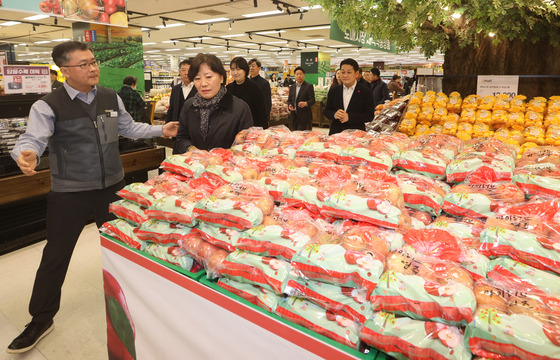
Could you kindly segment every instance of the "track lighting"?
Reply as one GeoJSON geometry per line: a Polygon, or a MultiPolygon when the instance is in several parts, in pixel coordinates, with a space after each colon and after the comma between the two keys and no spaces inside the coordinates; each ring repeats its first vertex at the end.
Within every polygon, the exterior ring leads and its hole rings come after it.
{"type": "Polygon", "coordinates": [[[286,11],[290,17],[292,14],[292,13],[289,8],[286,8],[286,11]]]}
{"type": "Polygon", "coordinates": [[[36,27],[34,23],[32,26],[33,33],[34,32],[36,32],[36,27]]]}
{"type": "Polygon", "coordinates": [[[254,7],[258,7],[258,5],[257,0],[253,0],[253,3],[254,7]]]}
{"type": "Polygon", "coordinates": [[[56,17],[54,17],[54,25],[58,25],[58,18],[56,17]]]}
{"type": "Polygon", "coordinates": [[[340,49],[338,47],[336,50],[336,53],[339,53],[340,49]]]}
{"type": "Polygon", "coordinates": [[[206,32],[209,32],[210,30],[211,25],[210,23],[207,27],[206,32]]]}
{"type": "Polygon", "coordinates": [[[229,30],[232,30],[232,21],[230,21],[229,24],[229,30]]]}
{"type": "Polygon", "coordinates": [[[276,4],[277,10],[281,12],[283,12],[283,10],[277,2],[276,4]]]}
{"type": "Polygon", "coordinates": [[[300,14],[299,20],[303,20],[303,17],[304,13],[302,11],[300,14]]]}
{"type": "Polygon", "coordinates": [[[304,43],[304,47],[307,48],[307,43],[304,43]]]}
{"type": "Polygon", "coordinates": [[[150,31],[147,32],[147,37],[150,38],[150,31]]]}
{"type": "Polygon", "coordinates": [[[166,27],[166,23],[164,18],[162,18],[162,23],[163,27],[166,27]]]}
{"type": "Polygon", "coordinates": [[[262,47],[259,43],[259,51],[261,51],[262,47]]]}
{"type": "Polygon", "coordinates": [[[248,36],[250,40],[254,39],[252,37],[252,33],[248,33],[248,36]]]}
{"type": "Polygon", "coordinates": [[[278,36],[281,37],[281,31],[279,30],[275,30],[278,32],[278,36]]]}
{"type": "Polygon", "coordinates": [[[247,54],[249,54],[249,49],[246,50],[247,54]]]}
{"type": "Polygon", "coordinates": [[[176,46],[176,43],[177,42],[173,41],[173,45],[176,46]]]}

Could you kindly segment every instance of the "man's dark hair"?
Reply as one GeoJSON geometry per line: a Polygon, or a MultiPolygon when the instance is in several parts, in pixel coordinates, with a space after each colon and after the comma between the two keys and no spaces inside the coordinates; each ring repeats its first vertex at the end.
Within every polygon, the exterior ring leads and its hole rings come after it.
{"type": "Polygon", "coordinates": [[[245,76],[248,76],[249,72],[249,66],[245,58],[241,57],[235,57],[231,60],[230,65],[230,70],[232,66],[234,63],[237,67],[238,68],[244,70],[245,74],[245,76]]]}
{"type": "Polygon", "coordinates": [[[64,65],[69,65],[70,59],[70,53],[77,51],[84,51],[89,50],[93,52],[90,45],[87,43],[76,41],[68,41],[57,45],[53,48],[52,55],[53,60],[55,64],[59,67],[66,66],[64,65]]]}
{"type": "Polygon", "coordinates": [[[400,78],[400,76],[396,74],[394,74],[392,78],[394,80],[396,80],[400,78]]]}
{"type": "Polygon", "coordinates": [[[262,68],[261,63],[258,59],[254,58],[250,60],[249,60],[248,64],[251,65],[253,63],[255,63],[256,64],[258,68],[262,68]]]}
{"type": "Polygon", "coordinates": [[[377,68],[372,68],[371,70],[372,74],[377,76],[380,77],[380,70],[377,68]]]}
{"type": "Polygon", "coordinates": [[[50,69],[50,74],[58,76],[58,72],[56,70],[52,69],[50,69]]]}
{"type": "Polygon", "coordinates": [[[358,71],[359,70],[359,66],[355,59],[350,58],[348,58],[341,61],[340,66],[341,69],[343,65],[349,65],[353,67],[354,71],[358,71]]]}
{"type": "Polygon", "coordinates": [[[137,84],[137,78],[133,76],[128,76],[123,79],[123,84],[131,86],[137,84]]]}
{"type": "Polygon", "coordinates": [[[179,68],[184,65],[191,65],[192,63],[192,59],[189,58],[184,60],[179,63],[179,68]]]}
{"type": "Polygon", "coordinates": [[[289,74],[287,74],[286,77],[291,77],[291,75],[289,74]]]}
{"type": "Polygon", "coordinates": [[[305,69],[304,71],[303,67],[299,66],[295,68],[294,71],[294,75],[298,70],[303,72],[304,75],[305,73],[305,69]]]}
{"type": "Polygon", "coordinates": [[[217,73],[223,77],[223,84],[225,85],[227,78],[227,73],[220,59],[214,55],[210,54],[204,54],[200,53],[193,59],[188,74],[189,79],[193,79],[193,82],[198,73],[202,64],[207,64],[213,72],[217,73]]]}
{"type": "Polygon", "coordinates": [[[358,70],[358,73],[362,74],[363,72],[362,68],[358,68],[357,72],[358,70]]]}

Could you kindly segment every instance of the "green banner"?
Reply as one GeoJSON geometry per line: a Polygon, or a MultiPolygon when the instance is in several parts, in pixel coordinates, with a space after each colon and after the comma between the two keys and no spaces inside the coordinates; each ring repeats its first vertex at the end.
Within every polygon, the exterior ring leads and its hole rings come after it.
{"type": "Polygon", "coordinates": [[[319,66],[318,57],[318,52],[302,52],[301,55],[301,66],[304,70],[306,74],[309,73],[318,73],[319,66]]]}
{"type": "Polygon", "coordinates": [[[389,40],[382,41],[373,39],[372,35],[368,34],[364,31],[350,30],[342,30],[336,21],[332,19],[330,31],[330,39],[358,46],[382,51],[392,53],[396,53],[396,46],[389,40]]]}

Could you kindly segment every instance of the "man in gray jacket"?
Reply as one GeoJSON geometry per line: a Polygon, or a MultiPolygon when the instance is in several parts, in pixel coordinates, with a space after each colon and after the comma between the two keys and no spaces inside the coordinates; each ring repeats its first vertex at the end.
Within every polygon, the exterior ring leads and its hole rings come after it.
{"type": "Polygon", "coordinates": [[[370,83],[370,87],[373,93],[374,110],[379,104],[383,104],[386,100],[390,100],[391,98],[389,91],[388,86],[380,77],[380,70],[377,68],[372,68],[371,73],[372,71],[372,82],[370,83]]]}
{"type": "Polygon", "coordinates": [[[73,250],[84,226],[92,216],[99,227],[114,216],[108,212],[108,204],[119,199],[116,194],[124,185],[124,172],[118,148],[118,134],[131,138],[149,138],[159,136],[176,137],[178,122],[171,122],[163,126],[154,126],[135,122],[126,111],[122,101],[114,90],[98,86],[99,78],[98,63],[88,44],[74,41],[68,41],[55,46],[52,53],[53,60],[66,78],[66,82],[60,87],[36,102],[31,107],[26,134],[21,135],[11,154],[24,174],[30,176],[34,175],[39,158],[49,144],[49,164],[51,176],[51,190],[47,197],[47,240],[36,276],[29,307],[32,320],[25,329],[8,347],[7,353],[22,353],[31,349],[54,328],[53,319],[60,307],[61,291],[73,250]]]}

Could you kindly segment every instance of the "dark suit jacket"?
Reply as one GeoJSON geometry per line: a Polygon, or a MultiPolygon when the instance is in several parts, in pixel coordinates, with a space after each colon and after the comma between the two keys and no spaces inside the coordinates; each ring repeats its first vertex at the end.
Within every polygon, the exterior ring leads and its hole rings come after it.
{"type": "Polygon", "coordinates": [[[173,86],[170,97],[170,105],[167,114],[165,122],[174,121],[179,121],[179,117],[184,103],[187,99],[191,98],[198,92],[194,84],[190,92],[186,98],[184,98],[182,88],[182,82],[177,85],[173,86]]]}
{"type": "Polygon", "coordinates": [[[357,83],[346,111],[349,116],[348,122],[342,123],[337,119],[334,118],[335,113],[340,109],[344,109],[343,96],[343,85],[336,86],[330,89],[327,96],[327,102],[323,113],[327,118],[331,120],[329,135],[341,132],[347,129],[356,129],[365,130],[365,123],[372,121],[374,116],[374,106],[372,100],[373,96],[371,91],[367,88],[357,83]]]}
{"type": "Polygon", "coordinates": [[[389,92],[388,86],[383,80],[379,79],[378,81],[374,82],[371,83],[371,87],[373,94],[374,107],[376,107],[380,104],[383,104],[386,100],[390,100],[391,96],[389,92]]]}
{"type": "Polygon", "coordinates": [[[313,85],[304,81],[296,98],[297,83],[290,86],[288,100],[288,104],[293,106],[297,111],[290,111],[290,117],[293,123],[293,130],[306,130],[311,129],[312,119],[312,112],[311,107],[315,102],[315,97],[313,85]],[[300,109],[297,104],[302,101],[307,102],[308,106],[300,109]]]}
{"type": "Polygon", "coordinates": [[[270,115],[272,103],[271,98],[271,88],[269,82],[265,79],[259,75],[256,76],[251,78],[251,80],[257,83],[263,92],[265,104],[265,110],[267,115],[267,119],[270,124],[270,115]]]}

